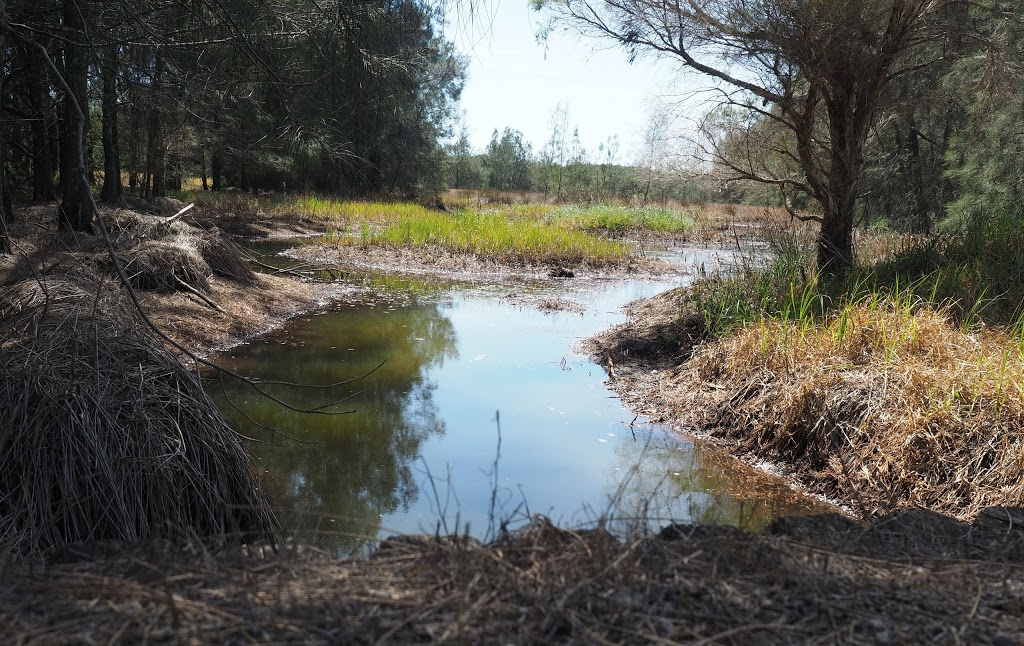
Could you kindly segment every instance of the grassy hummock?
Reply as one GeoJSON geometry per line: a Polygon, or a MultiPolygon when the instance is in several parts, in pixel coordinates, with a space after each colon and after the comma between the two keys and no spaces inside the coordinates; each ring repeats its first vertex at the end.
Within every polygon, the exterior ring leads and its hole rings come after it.
{"type": "Polygon", "coordinates": [[[820,280],[801,255],[782,249],[771,262],[750,262],[729,276],[707,278],[633,307],[632,320],[600,341],[599,353],[613,355],[620,374],[614,385],[620,392],[641,389],[646,403],[668,410],[695,430],[725,440],[734,452],[773,462],[809,489],[838,500],[867,517],[918,505],[963,519],[988,506],[1024,505],[1024,330],[1019,313],[1021,264],[1015,264],[1024,234],[1004,232],[979,238],[967,235],[912,242],[859,267],[843,282],[820,280]],[[643,374],[653,368],[667,371],[668,378],[650,379],[643,374]]]}
{"type": "Polygon", "coordinates": [[[457,253],[462,253],[513,264],[587,264],[598,266],[623,262],[632,256],[632,249],[624,243],[601,239],[585,233],[533,222],[515,222],[502,215],[463,213],[454,215],[445,213],[431,213],[424,215],[406,217],[381,228],[374,228],[365,224],[361,227],[359,236],[335,236],[334,240],[342,244],[379,245],[399,247],[438,247],[457,253]]]}
{"type": "Polygon", "coordinates": [[[271,536],[277,524],[258,483],[254,466],[242,443],[208,397],[194,371],[182,364],[144,325],[115,284],[96,272],[81,269],[67,273],[37,276],[7,285],[0,295],[0,507],[0,544],[5,552],[24,557],[43,556],[68,543],[107,541],[132,543],[157,537],[179,539],[271,536]]]}

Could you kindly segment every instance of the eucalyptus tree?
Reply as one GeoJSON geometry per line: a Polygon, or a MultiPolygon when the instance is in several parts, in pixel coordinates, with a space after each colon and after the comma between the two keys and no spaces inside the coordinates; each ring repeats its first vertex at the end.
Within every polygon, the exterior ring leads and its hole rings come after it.
{"type": "Polygon", "coordinates": [[[938,36],[946,7],[959,0],[534,0],[535,6],[551,8],[557,21],[590,35],[613,40],[625,48],[631,57],[647,54],[669,57],[713,81],[725,103],[760,116],[791,134],[777,142],[775,153],[794,160],[801,173],[779,177],[725,158],[735,177],[769,183],[788,194],[803,193],[815,200],[821,213],[792,215],[818,222],[817,256],[819,268],[830,273],[844,274],[853,263],[852,231],[864,165],[864,148],[889,84],[927,64],[911,54],[938,36]]]}

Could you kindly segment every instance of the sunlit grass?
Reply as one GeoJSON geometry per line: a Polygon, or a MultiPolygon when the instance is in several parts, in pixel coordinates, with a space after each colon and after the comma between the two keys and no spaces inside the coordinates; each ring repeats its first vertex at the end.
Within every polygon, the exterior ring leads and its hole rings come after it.
{"type": "Polygon", "coordinates": [[[604,240],[586,233],[530,221],[513,221],[503,215],[463,212],[455,215],[438,212],[405,216],[397,222],[380,227],[360,226],[359,235],[337,236],[333,238],[337,243],[369,246],[382,245],[397,247],[436,247],[498,261],[533,264],[580,264],[605,265],[623,262],[631,256],[632,250],[629,245],[615,241],[604,240]]]}
{"type": "Polygon", "coordinates": [[[407,247],[432,246],[506,262],[549,264],[553,263],[602,265],[620,263],[633,255],[633,247],[626,243],[604,239],[608,235],[621,236],[647,232],[673,234],[690,232],[695,226],[691,212],[669,208],[599,205],[577,206],[552,205],[541,201],[529,202],[473,201],[466,195],[457,205],[446,197],[451,214],[411,202],[395,202],[343,200],[315,194],[280,194],[255,197],[245,193],[233,192],[217,193],[196,191],[177,194],[181,199],[194,201],[213,210],[249,212],[263,216],[296,217],[321,223],[329,233],[328,239],[338,244],[384,245],[407,247]]]}
{"type": "Polygon", "coordinates": [[[587,206],[568,206],[557,211],[550,216],[553,221],[572,228],[582,230],[601,230],[621,234],[643,231],[661,233],[688,233],[696,227],[694,216],[684,211],[672,208],[623,206],[595,204],[587,206]]]}
{"type": "Polygon", "coordinates": [[[347,201],[311,195],[288,196],[272,207],[273,212],[285,214],[297,214],[338,225],[350,223],[387,223],[409,218],[423,217],[433,213],[430,209],[419,204],[407,202],[347,201]]]}

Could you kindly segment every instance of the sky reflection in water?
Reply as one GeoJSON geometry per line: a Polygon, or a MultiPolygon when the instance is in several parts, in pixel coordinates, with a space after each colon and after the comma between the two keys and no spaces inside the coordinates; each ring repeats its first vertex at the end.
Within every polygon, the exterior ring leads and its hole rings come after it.
{"type": "Polygon", "coordinates": [[[314,390],[283,385],[271,387],[274,394],[298,407],[311,408],[346,398],[328,411],[355,410],[347,415],[313,415],[290,412],[236,384],[211,384],[210,391],[239,430],[266,443],[252,446],[265,467],[264,484],[286,527],[318,530],[322,544],[342,552],[360,545],[358,538],[403,531],[409,533],[466,530],[481,538],[488,530],[500,414],[501,452],[498,467],[497,519],[540,512],[567,526],[593,521],[616,498],[618,515],[719,523],[758,529],[778,514],[811,509],[813,504],[794,501],[791,492],[751,487],[750,472],[731,459],[671,437],[662,428],[640,423],[629,426],[634,417],[605,386],[602,368],[572,351],[573,343],[624,319],[619,308],[629,301],[663,291],[682,281],[572,283],[572,293],[562,295],[587,305],[586,314],[544,313],[512,304],[501,297],[522,287],[470,287],[378,277],[376,295],[297,319],[279,331],[226,354],[221,360],[241,373],[265,379],[307,384],[331,384],[363,374],[385,361],[371,376],[348,385],[314,390]],[[250,423],[247,416],[294,439],[279,437],[250,423]]]}

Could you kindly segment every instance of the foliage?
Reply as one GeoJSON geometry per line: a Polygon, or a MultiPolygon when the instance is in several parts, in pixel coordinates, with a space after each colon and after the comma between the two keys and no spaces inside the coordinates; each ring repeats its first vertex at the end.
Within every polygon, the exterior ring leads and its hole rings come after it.
{"type": "MultiPolygon", "coordinates": [[[[149,198],[181,187],[186,177],[201,177],[203,188],[257,190],[301,188],[349,194],[410,194],[434,192],[444,184],[442,141],[449,136],[453,109],[462,88],[465,62],[439,32],[440,10],[421,0],[369,0],[271,4],[242,0],[211,4],[184,4],[153,0],[125,3],[17,0],[8,7],[6,17],[19,39],[35,38],[55,61],[77,53],[95,63],[96,83],[86,83],[86,67],[67,67],[68,82],[81,85],[79,101],[89,106],[93,121],[85,126],[90,166],[103,162],[104,199],[115,200],[125,179],[129,190],[149,198]],[[62,7],[72,7],[73,20],[58,29],[62,7]]],[[[30,182],[35,199],[53,198],[54,137],[62,133],[61,151],[67,150],[72,111],[57,115],[51,97],[66,94],[32,45],[8,47],[12,72],[3,90],[13,118],[4,123],[4,139],[31,153],[12,160],[10,177],[19,189],[30,182]]],[[[61,158],[64,175],[75,165],[61,158]]]]}
{"type": "Polygon", "coordinates": [[[1024,214],[1024,169],[1020,162],[1024,152],[1024,97],[1020,90],[1024,80],[1024,23],[1021,14],[1024,3],[1012,0],[989,11],[976,10],[974,18],[980,26],[978,37],[987,45],[960,60],[950,75],[952,83],[960,87],[968,112],[968,124],[951,142],[947,158],[950,179],[956,183],[960,193],[950,206],[949,228],[973,228],[979,219],[1020,219],[1024,214]]]}

